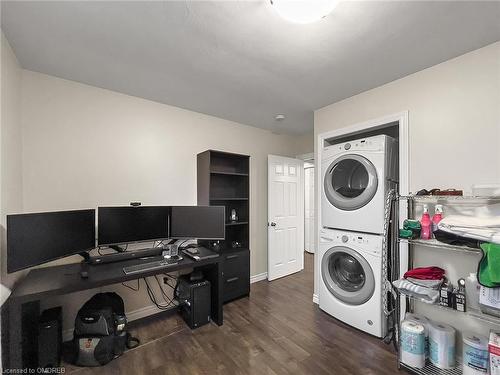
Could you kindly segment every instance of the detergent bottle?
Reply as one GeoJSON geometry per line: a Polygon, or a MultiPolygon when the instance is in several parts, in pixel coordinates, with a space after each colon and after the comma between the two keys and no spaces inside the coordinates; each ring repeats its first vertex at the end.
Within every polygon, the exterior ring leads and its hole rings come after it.
{"type": "Polygon", "coordinates": [[[438,203],[435,207],[435,212],[432,218],[432,232],[434,233],[438,228],[438,223],[442,220],[443,216],[443,206],[439,204],[438,203]]]}
{"type": "Polygon", "coordinates": [[[422,217],[420,221],[421,225],[421,239],[427,240],[431,238],[432,223],[428,210],[428,206],[426,203],[423,208],[423,212],[422,217]]]}

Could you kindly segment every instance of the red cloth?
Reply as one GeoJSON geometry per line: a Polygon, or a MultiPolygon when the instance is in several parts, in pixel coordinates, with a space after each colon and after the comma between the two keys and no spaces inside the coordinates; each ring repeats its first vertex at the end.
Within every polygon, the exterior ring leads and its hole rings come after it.
{"type": "Polygon", "coordinates": [[[404,279],[409,277],[417,279],[426,280],[438,280],[443,279],[445,272],[444,270],[438,267],[422,267],[418,268],[415,268],[406,272],[404,275],[404,279]]]}

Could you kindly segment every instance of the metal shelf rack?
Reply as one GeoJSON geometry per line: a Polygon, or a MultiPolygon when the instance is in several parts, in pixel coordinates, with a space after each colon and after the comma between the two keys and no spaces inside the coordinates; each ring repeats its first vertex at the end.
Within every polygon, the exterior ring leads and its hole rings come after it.
{"type": "Polygon", "coordinates": [[[464,246],[452,245],[444,243],[434,239],[427,240],[417,239],[399,239],[399,243],[406,243],[410,245],[415,245],[434,248],[443,249],[474,255],[480,255],[481,253],[480,249],[464,246]]]}
{"type": "Polygon", "coordinates": [[[401,362],[401,367],[407,370],[412,373],[420,375],[462,375],[462,367],[461,363],[457,363],[456,367],[452,369],[440,369],[435,366],[428,360],[424,368],[415,368],[407,365],[401,362]]]}
{"type": "MultiPolygon", "coordinates": [[[[415,205],[423,204],[464,205],[480,206],[497,203],[500,203],[500,197],[496,196],[420,196],[411,195],[407,196],[400,196],[398,199],[408,201],[408,218],[414,218],[415,205]]],[[[480,255],[482,254],[480,249],[463,246],[451,245],[434,240],[408,239],[399,239],[399,244],[408,244],[408,269],[413,268],[413,255],[416,247],[421,247],[438,248],[447,251],[459,252],[464,254],[475,255],[480,255]]],[[[484,322],[488,324],[500,325],[500,318],[483,313],[478,310],[474,310],[470,309],[464,313],[438,304],[430,304],[425,301],[421,301],[417,298],[399,293],[405,299],[407,312],[413,311],[414,302],[424,303],[434,306],[438,308],[464,315],[484,322]]],[[[398,351],[398,368],[406,370],[411,373],[421,375],[462,375],[462,364],[457,362],[457,366],[453,369],[445,370],[437,368],[428,361],[425,367],[421,369],[409,366],[401,362],[400,351],[398,351]]],[[[401,315],[398,319],[399,324],[397,333],[401,333],[401,315]]]]}

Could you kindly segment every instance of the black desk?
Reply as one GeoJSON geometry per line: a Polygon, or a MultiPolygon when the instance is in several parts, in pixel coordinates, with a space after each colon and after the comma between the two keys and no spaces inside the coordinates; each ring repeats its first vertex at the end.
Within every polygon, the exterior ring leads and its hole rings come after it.
{"type": "Polygon", "coordinates": [[[163,268],[134,274],[124,275],[123,267],[144,262],[151,262],[151,259],[143,260],[135,259],[121,262],[88,266],[88,279],[82,279],[80,275],[81,264],[77,263],[31,270],[26,277],[16,284],[8,302],[8,348],[3,349],[8,353],[8,365],[4,368],[23,369],[22,336],[22,319],[23,307],[31,302],[36,302],[47,297],[75,292],[133,280],[158,274],[177,271],[190,268],[202,269],[205,277],[211,284],[211,296],[212,300],[211,309],[212,320],[219,325],[223,325],[222,273],[222,257],[218,257],[197,261],[185,258],[177,263],[163,268]]]}

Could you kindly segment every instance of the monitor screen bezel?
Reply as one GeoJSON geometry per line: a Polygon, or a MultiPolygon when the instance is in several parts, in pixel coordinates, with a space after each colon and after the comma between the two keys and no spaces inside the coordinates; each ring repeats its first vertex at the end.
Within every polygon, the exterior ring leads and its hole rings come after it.
{"type": "Polygon", "coordinates": [[[27,213],[12,214],[6,215],[6,242],[7,264],[7,273],[9,274],[23,270],[40,265],[56,260],[71,256],[90,251],[96,248],[96,233],[97,235],[96,226],[96,209],[80,209],[78,210],[50,211],[45,212],[27,213]],[[11,268],[9,260],[10,256],[9,255],[9,221],[14,217],[24,216],[25,217],[39,216],[48,214],[67,213],[80,212],[84,211],[88,211],[93,213],[93,232],[94,244],[90,247],[72,251],[60,256],[52,257],[47,259],[40,262],[36,262],[19,268],[11,268]]]}
{"type": "Polygon", "coordinates": [[[157,206],[159,205],[151,206],[139,206],[101,206],[97,208],[97,247],[104,247],[124,245],[151,242],[164,241],[170,239],[171,214],[171,206],[157,206]],[[107,209],[122,209],[153,208],[166,208],[168,213],[167,216],[167,237],[163,237],[147,239],[130,241],[121,242],[101,243],[99,241],[99,232],[100,228],[99,221],[99,210],[104,208],[107,209]]]}

